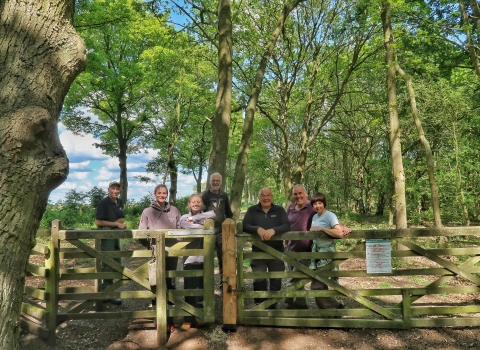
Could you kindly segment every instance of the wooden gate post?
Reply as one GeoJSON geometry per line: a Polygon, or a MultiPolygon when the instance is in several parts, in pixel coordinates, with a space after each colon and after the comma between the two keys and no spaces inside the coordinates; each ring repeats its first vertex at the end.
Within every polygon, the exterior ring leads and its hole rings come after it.
{"type": "Polygon", "coordinates": [[[222,329],[226,331],[236,331],[237,317],[237,291],[236,268],[236,252],[235,229],[235,222],[229,218],[222,223],[222,239],[223,261],[223,274],[222,278],[223,286],[223,324],[222,329]]]}
{"type": "Polygon", "coordinates": [[[59,272],[59,249],[60,245],[59,238],[59,232],[61,224],[60,220],[53,220],[51,226],[51,241],[48,245],[49,249],[49,255],[45,261],[46,276],[45,283],[47,317],[46,324],[48,331],[48,343],[50,347],[54,347],[56,342],[56,333],[58,309],[59,272]]]}
{"type": "Polygon", "coordinates": [[[157,338],[157,345],[160,347],[165,345],[168,341],[167,332],[167,316],[168,312],[167,299],[166,278],[166,273],[165,269],[166,265],[165,238],[166,232],[161,232],[156,235],[156,245],[155,249],[156,263],[156,312],[157,328],[156,332],[157,338]]]}

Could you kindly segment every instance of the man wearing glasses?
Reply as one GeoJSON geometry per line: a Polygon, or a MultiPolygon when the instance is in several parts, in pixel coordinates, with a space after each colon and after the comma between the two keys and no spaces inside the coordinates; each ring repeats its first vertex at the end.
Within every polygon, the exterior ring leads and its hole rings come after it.
{"type": "MultiPolygon", "coordinates": [[[[222,176],[218,173],[213,173],[210,177],[210,188],[202,193],[202,199],[205,207],[204,211],[214,210],[216,215],[215,218],[215,247],[218,259],[220,276],[222,276],[223,270],[222,231],[222,224],[226,218],[233,218],[233,213],[230,206],[228,195],[220,189],[222,184],[222,176]]],[[[222,292],[223,282],[219,285],[222,292]]]]}
{"type": "MultiPolygon", "coordinates": [[[[273,196],[272,191],[268,188],[262,188],[259,193],[259,203],[248,208],[243,221],[243,231],[252,234],[258,234],[264,243],[280,252],[284,252],[283,240],[270,240],[274,235],[290,231],[290,223],[286,212],[283,207],[273,204],[273,196]]],[[[253,272],[264,272],[285,271],[284,261],[277,259],[252,259],[250,263],[253,272]]],[[[253,291],[268,291],[267,278],[254,279],[253,286],[253,291]]],[[[281,287],[281,278],[269,278],[270,291],[280,291],[281,287]]],[[[253,245],[252,252],[261,252],[261,249],[253,245]]],[[[264,301],[264,298],[255,298],[255,303],[258,304],[264,301]]],[[[275,309],[275,303],[267,308],[270,309],[275,309]]]]}

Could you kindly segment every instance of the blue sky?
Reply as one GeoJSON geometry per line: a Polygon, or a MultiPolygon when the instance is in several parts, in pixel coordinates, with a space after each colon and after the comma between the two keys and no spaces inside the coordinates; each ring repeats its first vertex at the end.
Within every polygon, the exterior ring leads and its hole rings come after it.
{"type": "MultiPolygon", "coordinates": [[[[60,140],[66,152],[70,162],[70,169],[68,177],[65,182],[52,192],[49,198],[50,202],[54,203],[64,199],[66,192],[73,189],[79,192],[86,192],[90,190],[95,186],[102,188],[106,190],[110,181],[115,180],[119,180],[119,173],[118,159],[107,156],[102,154],[101,150],[93,146],[96,141],[92,134],[81,135],[74,135],[71,131],[67,130],[63,124],[59,123],[58,127],[59,131],[60,140]]],[[[148,176],[155,179],[158,183],[162,182],[161,178],[156,177],[152,174],[145,171],[146,164],[150,160],[158,153],[153,150],[149,150],[148,153],[133,154],[128,155],[127,164],[127,171],[129,187],[128,190],[128,197],[137,200],[152,193],[155,183],[140,183],[139,180],[134,179],[133,176],[138,175],[148,176]]],[[[194,192],[195,182],[193,176],[189,176],[179,173],[177,198],[189,195],[194,192]]],[[[166,182],[169,188],[170,183],[166,182]]]]}

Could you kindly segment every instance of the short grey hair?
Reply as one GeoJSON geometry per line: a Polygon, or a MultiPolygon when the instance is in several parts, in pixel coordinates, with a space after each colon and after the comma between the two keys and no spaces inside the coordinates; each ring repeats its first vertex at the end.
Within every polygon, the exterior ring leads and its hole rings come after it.
{"type": "Polygon", "coordinates": [[[212,174],[211,173],[210,180],[211,180],[213,176],[219,176],[221,181],[222,181],[222,175],[220,173],[216,172],[212,174]]]}
{"type": "Polygon", "coordinates": [[[301,187],[304,191],[306,193],[307,191],[305,187],[303,187],[305,186],[301,184],[297,184],[293,186],[292,191],[292,195],[293,193],[295,188],[297,187],[301,187]]]}
{"type": "Polygon", "coordinates": [[[258,193],[258,198],[260,198],[261,192],[264,190],[269,190],[272,194],[273,197],[273,190],[272,192],[271,188],[267,187],[263,187],[265,188],[260,189],[258,193]]]}

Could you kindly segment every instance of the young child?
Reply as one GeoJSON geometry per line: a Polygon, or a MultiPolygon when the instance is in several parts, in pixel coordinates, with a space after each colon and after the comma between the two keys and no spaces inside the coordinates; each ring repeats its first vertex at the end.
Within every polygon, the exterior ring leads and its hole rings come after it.
{"type": "MultiPolygon", "coordinates": [[[[184,215],[180,219],[180,227],[189,229],[194,228],[203,228],[205,219],[215,219],[215,213],[213,210],[206,212],[202,211],[203,202],[200,194],[192,194],[189,199],[188,203],[189,213],[184,215]]],[[[184,259],[184,270],[203,270],[203,266],[204,256],[189,256],[184,259]]],[[[203,277],[184,277],[184,289],[203,289],[203,277]]],[[[181,326],[181,330],[186,331],[190,329],[194,325],[200,326],[204,325],[204,321],[197,319],[193,316],[185,316],[183,325],[181,326]]],[[[191,242],[187,247],[190,249],[203,249],[203,239],[199,238],[191,242]]],[[[193,306],[197,308],[201,306],[196,296],[186,296],[185,301],[193,306]]]]}
{"type": "MultiPolygon", "coordinates": [[[[344,233],[336,215],[326,209],[327,205],[326,196],[322,193],[316,193],[311,199],[310,201],[316,213],[312,219],[312,225],[309,231],[322,231],[335,238],[342,238],[349,233],[344,233]]],[[[336,252],[336,241],[331,239],[314,239],[312,247],[312,252],[336,252]]],[[[315,297],[315,301],[320,309],[341,309],[345,306],[332,297],[315,297]]],[[[331,262],[331,259],[313,259],[310,268],[315,270],[326,265],[331,262]]],[[[311,283],[311,290],[327,290],[329,286],[315,279],[311,283]]],[[[337,284],[338,282],[338,278],[334,279],[337,284]]]]}

